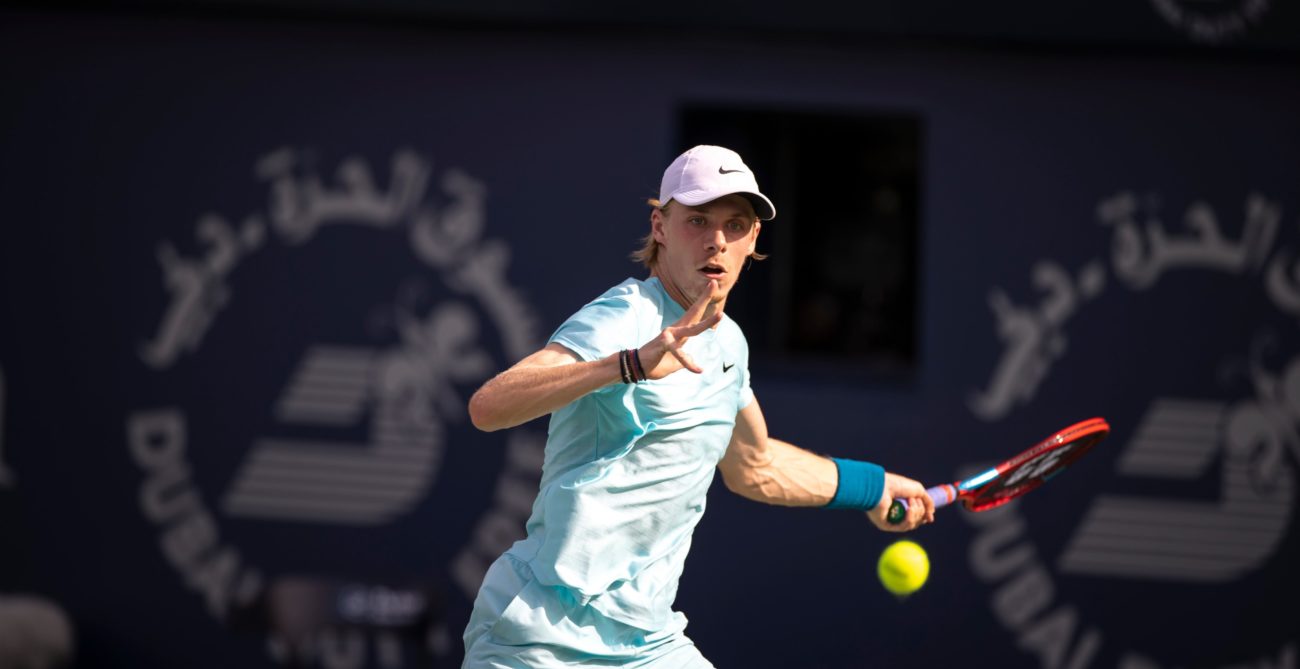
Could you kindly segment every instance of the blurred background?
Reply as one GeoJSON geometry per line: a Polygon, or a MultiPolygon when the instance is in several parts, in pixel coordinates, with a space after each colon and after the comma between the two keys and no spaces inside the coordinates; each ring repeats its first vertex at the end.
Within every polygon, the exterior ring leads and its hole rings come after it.
{"type": "Polygon", "coordinates": [[[1291,604],[1300,592],[1295,482],[1300,449],[1300,8],[1277,0],[775,2],[616,3],[431,0],[163,0],[125,3],[5,3],[0,17],[0,667],[459,667],[468,608],[488,563],[521,535],[537,486],[546,421],[486,435],[469,426],[464,403],[479,383],[538,347],[563,319],[612,284],[645,272],[630,262],[665,165],[696,142],[740,150],[779,210],[758,241],[769,258],[748,270],[727,309],[749,334],[753,384],[774,435],[819,452],[868,460],[933,485],[989,465],[1080,419],[1104,415],[1114,431],[1092,456],[1025,501],[981,515],[950,508],[913,536],[932,556],[931,582],[901,601],[876,582],[875,560],[890,540],[856,514],[760,507],[715,486],[677,598],[695,642],[718,667],[796,668],[982,666],[1041,668],[1296,667],[1300,632],[1291,604]]]}

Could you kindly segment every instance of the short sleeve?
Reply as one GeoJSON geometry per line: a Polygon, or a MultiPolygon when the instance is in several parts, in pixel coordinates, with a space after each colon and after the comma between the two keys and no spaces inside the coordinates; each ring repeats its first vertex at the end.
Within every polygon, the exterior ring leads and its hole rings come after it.
{"type": "Polygon", "coordinates": [[[624,296],[604,296],[586,305],[567,320],[551,335],[548,343],[557,343],[571,350],[583,361],[592,361],[602,359],[618,351],[639,346],[635,308],[624,296]]]}
{"type": "Polygon", "coordinates": [[[743,409],[753,402],[754,396],[750,383],[750,371],[747,363],[742,372],[742,383],[740,393],[738,406],[743,409]]]}

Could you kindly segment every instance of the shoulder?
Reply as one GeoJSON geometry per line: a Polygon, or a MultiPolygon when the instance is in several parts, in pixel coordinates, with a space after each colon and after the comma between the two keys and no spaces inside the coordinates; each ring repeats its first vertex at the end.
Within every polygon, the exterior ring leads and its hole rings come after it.
{"type": "Polygon", "coordinates": [[[636,314],[655,314],[664,312],[664,302],[665,296],[662,290],[648,280],[629,278],[610,288],[583,307],[609,307],[626,309],[636,314]]]}
{"type": "Polygon", "coordinates": [[[629,279],[609,289],[585,305],[561,324],[547,342],[560,344],[583,360],[600,359],[615,351],[640,345],[659,324],[661,305],[654,300],[653,292],[636,279],[629,279]]]}
{"type": "Polygon", "coordinates": [[[606,291],[598,299],[610,298],[615,299],[620,299],[630,302],[648,302],[661,305],[663,292],[654,285],[650,279],[643,280],[629,277],[606,291]]]}

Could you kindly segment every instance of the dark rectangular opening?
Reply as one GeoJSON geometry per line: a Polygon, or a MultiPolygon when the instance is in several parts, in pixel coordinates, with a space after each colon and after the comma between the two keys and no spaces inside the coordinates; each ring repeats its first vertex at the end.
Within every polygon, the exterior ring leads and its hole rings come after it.
{"type": "Polygon", "coordinates": [[[718,144],[738,151],[759,179],[759,186],[775,203],[778,217],[762,226],[757,249],[771,257],[751,264],[728,302],[728,314],[744,327],[751,349],[752,363],[766,373],[806,378],[809,373],[835,380],[909,380],[917,364],[922,122],[916,114],[743,108],[698,104],[680,110],[680,151],[698,144],[718,144]]]}

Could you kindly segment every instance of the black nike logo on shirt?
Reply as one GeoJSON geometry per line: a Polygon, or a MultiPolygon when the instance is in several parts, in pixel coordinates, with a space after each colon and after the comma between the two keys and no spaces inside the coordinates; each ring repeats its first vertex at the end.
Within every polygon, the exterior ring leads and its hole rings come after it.
{"type": "Polygon", "coordinates": [[[740,169],[727,170],[720,166],[718,170],[719,174],[727,174],[740,172],[744,171],[740,169]]]}
{"type": "Polygon", "coordinates": [[[729,371],[733,366],[734,368],[734,363],[729,365],[729,364],[724,363],[723,366],[723,372],[725,373],[729,371]]]}

